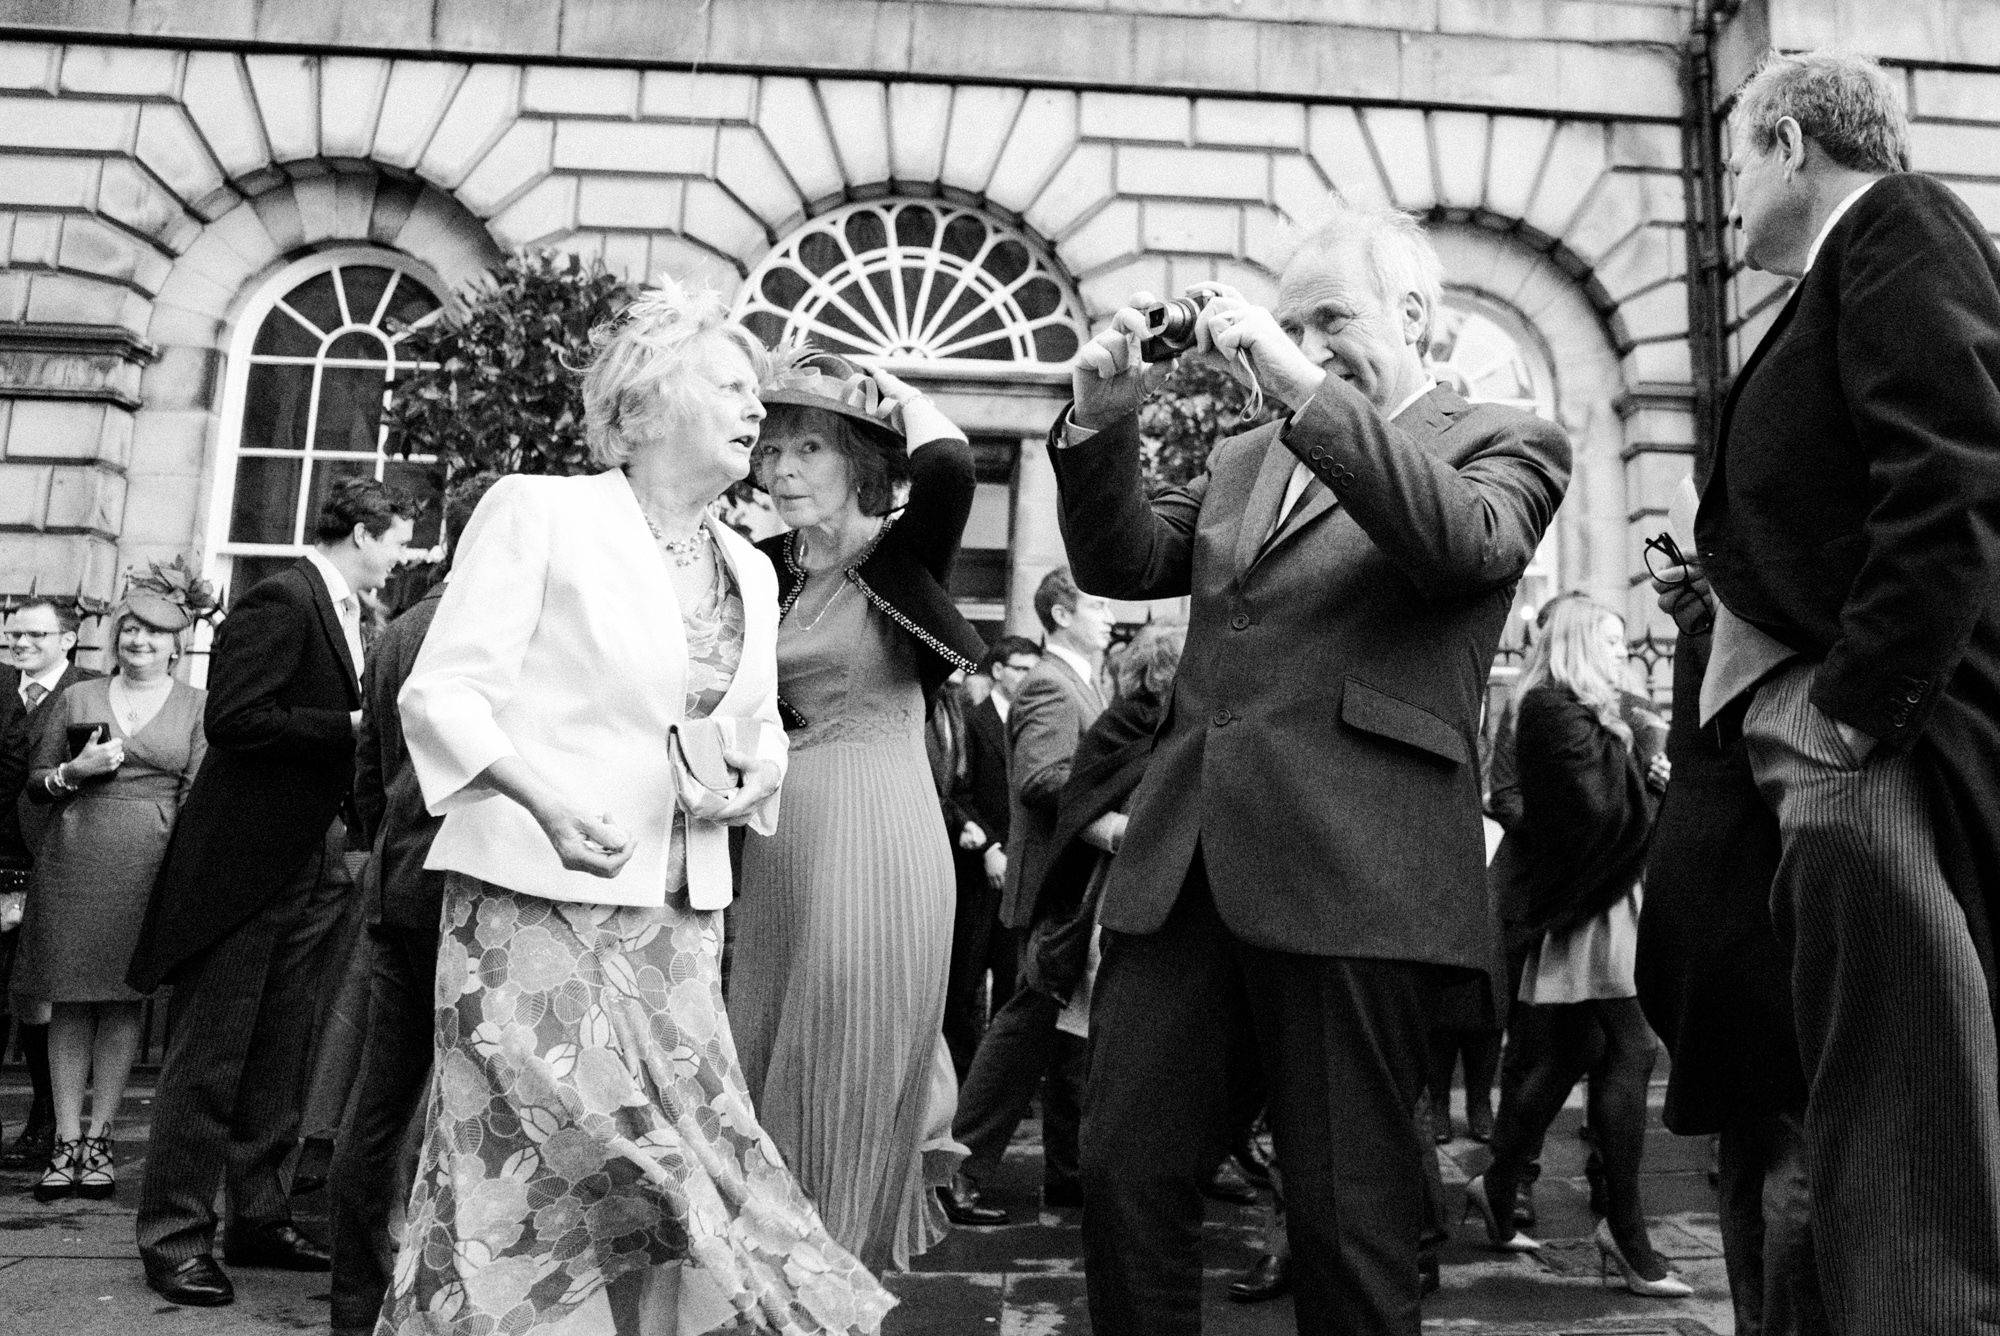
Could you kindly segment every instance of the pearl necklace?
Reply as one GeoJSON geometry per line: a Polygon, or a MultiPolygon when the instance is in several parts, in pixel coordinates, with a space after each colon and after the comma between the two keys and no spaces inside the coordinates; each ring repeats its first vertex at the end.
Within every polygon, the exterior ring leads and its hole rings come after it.
{"type": "Polygon", "coordinates": [[[693,565],[700,559],[707,544],[712,541],[712,535],[706,522],[700,523],[695,532],[682,539],[668,540],[654,519],[642,509],[642,518],[661,549],[671,558],[676,567],[685,568],[693,565]]]}

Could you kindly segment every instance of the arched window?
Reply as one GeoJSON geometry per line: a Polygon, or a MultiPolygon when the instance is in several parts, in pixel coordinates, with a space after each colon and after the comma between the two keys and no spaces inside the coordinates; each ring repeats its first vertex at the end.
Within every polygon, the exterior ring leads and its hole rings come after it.
{"type": "Polygon", "coordinates": [[[1031,239],[971,210],[938,201],[886,200],[849,205],[811,221],[768,256],[745,283],[738,316],[767,343],[796,332],[829,351],[908,361],[972,361],[1061,364],[1075,356],[1085,324],[1070,289],[1031,239]]]}
{"type": "Polygon", "coordinates": [[[210,517],[211,572],[235,594],[305,550],[319,504],[333,484],[352,475],[383,479],[423,504],[413,546],[430,547],[438,541],[443,472],[431,455],[401,453],[382,412],[394,381],[418,365],[399,353],[408,331],[439,317],[441,281],[410,259],[391,252],[359,247],[321,253],[293,264],[276,276],[243,312],[232,348],[224,397],[224,437],[210,517]]]}

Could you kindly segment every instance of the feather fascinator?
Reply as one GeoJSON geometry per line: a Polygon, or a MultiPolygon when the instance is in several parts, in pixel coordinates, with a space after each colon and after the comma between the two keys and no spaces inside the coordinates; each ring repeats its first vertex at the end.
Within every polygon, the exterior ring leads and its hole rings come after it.
{"type": "Polygon", "coordinates": [[[166,565],[154,560],[145,572],[129,572],[122,607],[152,626],[165,631],[183,631],[198,621],[214,618],[220,611],[213,585],[200,578],[183,554],[166,565]]]}

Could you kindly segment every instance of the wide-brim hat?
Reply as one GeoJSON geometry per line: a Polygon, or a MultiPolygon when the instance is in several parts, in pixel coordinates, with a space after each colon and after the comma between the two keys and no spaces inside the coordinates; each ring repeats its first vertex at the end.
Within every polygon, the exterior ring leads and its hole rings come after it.
{"type": "Polygon", "coordinates": [[[168,596],[149,590],[135,588],[128,591],[121,605],[121,611],[130,613],[148,625],[162,631],[179,632],[191,626],[195,620],[194,614],[168,596]]]}
{"type": "Polygon", "coordinates": [[[767,411],[785,406],[823,410],[867,427],[864,438],[884,447],[902,448],[900,432],[892,417],[896,406],[884,400],[880,387],[864,369],[835,354],[816,350],[800,342],[783,343],[770,353],[770,369],[758,394],[767,411]]]}
{"type": "Polygon", "coordinates": [[[216,614],[218,606],[213,587],[199,576],[183,556],[178,556],[170,563],[150,562],[147,571],[130,573],[120,609],[161,630],[177,632],[187,630],[196,621],[216,614]]]}

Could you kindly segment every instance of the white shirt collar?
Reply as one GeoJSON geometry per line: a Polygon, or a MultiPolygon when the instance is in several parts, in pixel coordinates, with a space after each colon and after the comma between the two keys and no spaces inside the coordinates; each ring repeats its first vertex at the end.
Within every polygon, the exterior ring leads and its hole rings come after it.
{"type": "Polygon", "coordinates": [[[996,713],[1003,724],[1007,721],[1011,708],[1011,701],[997,692],[989,693],[989,698],[996,713]]]}
{"type": "Polygon", "coordinates": [[[1438,387],[1438,381],[1427,376],[1422,386],[1406,398],[1386,415],[1386,420],[1393,421],[1426,395],[1438,387]]]}
{"type": "Polygon", "coordinates": [[[1809,272],[1829,234],[1844,215],[1868,189],[1875,185],[1875,180],[1871,180],[1846,196],[1832,211],[1809,248],[1805,264],[1805,272],[1809,272]]]}
{"type": "MultiPolygon", "coordinates": [[[[308,547],[304,555],[319,573],[327,588],[330,597],[336,609],[340,609],[344,600],[353,600],[354,596],[350,585],[338,568],[315,547],[308,547]]],[[[358,600],[354,600],[354,608],[358,612],[358,600]]]]}
{"type": "Polygon", "coordinates": [[[1096,669],[1086,658],[1069,648],[1050,640],[1045,642],[1044,652],[1054,654],[1070,666],[1085,685],[1094,687],[1096,676],[1096,669]]]}
{"type": "Polygon", "coordinates": [[[70,666],[67,658],[59,658],[52,667],[39,674],[33,675],[22,674],[17,689],[24,688],[30,682],[39,683],[50,695],[54,692],[60,679],[70,666]]]}

